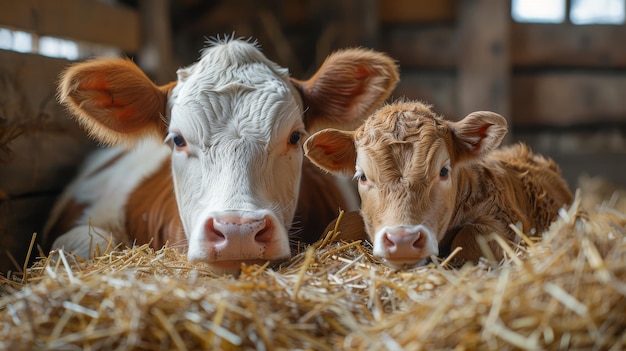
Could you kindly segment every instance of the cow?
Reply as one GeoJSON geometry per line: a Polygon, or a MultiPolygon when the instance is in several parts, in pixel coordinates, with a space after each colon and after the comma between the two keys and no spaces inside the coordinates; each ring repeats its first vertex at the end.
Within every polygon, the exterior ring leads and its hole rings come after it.
{"type": "Polygon", "coordinates": [[[122,58],[98,58],[74,64],[62,73],[58,89],[58,99],[94,139],[110,147],[97,152],[88,158],[79,174],[59,198],[44,229],[44,240],[53,249],[63,248],[83,257],[90,257],[96,247],[103,249],[111,244],[139,245],[148,243],[157,250],[167,242],[186,251],[189,262],[206,262],[217,274],[238,273],[242,263],[274,262],[290,257],[294,241],[312,242],[320,236],[324,227],[337,215],[339,207],[358,206],[358,194],[353,190],[353,201],[333,178],[320,171],[303,157],[302,143],[310,134],[325,127],[354,129],[390,95],[399,78],[396,62],[386,54],[363,48],[344,49],[332,53],[308,81],[290,78],[289,71],[264,57],[257,43],[250,40],[227,38],[210,41],[198,61],[177,71],[177,80],[158,87],[131,60],[122,58]]]}
{"type": "MultiPolygon", "coordinates": [[[[463,248],[451,263],[459,265],[469,261],[477,262],[484,252],[476,238],[481,236],[487,240],[492,232],[515,242],[516,234],[509,224],[518,224],[525,233],[538,235],[547,229],[561,207],[571,203],[572,195],[557,166],[552,160],[534,154],[523,143],[501,148],[497,148],[507,131],[506,119],[496,113],[484,111],[473,112],[456,122],[446,120],[432,112],[432,107],[420,102],[403,99],[381,107],[355,131],[345,131],[326,129],[313,134],[305,143],[305,155],[320,168],[333,173],[352,173],[358,181],[358,190],[362,203],[359,217],[349,215],[343,230],[362,231],[372,242],[373,254],[397,269],[408,268],[424,264],[432,256],[446,256],[458,247],[463,248]]],[[[485,240],[494,258],[503,258],[502,248],[494,241],[485,240]]],[[[359,238],[358,232],[349,235],[359,238]]]]}

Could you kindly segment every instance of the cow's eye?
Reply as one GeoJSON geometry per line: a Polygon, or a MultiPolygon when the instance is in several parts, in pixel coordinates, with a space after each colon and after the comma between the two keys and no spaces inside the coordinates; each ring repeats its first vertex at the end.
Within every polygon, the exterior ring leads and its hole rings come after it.
{"type": "Polygon", "coordinates": [[[443,180],[447,179],[447,178],[449,174],[450,168],[448,166],[444,166],[440,171],[439,177],[443,180]]]}
{"type": "Polygon", "coordinates": [[[293,145],[295,145],[300,141],[301,137],[301,132],[297,131],[293,131],[295,132],[292,132],[289,138],[289,143],[293,145]]]}
{"type": "Polygon", "coordinates": [[[166,141],[172,141],[173,144],[178,148],[182,148],[186,146],[186,141],[184,137],[178,134],[174,133],[170,133],[166,139],[166,141]]]}
{"type": "Polygon", "coordinates": [[[183,137],[179,135],[175,135],[172,139],[173,142],[176,147],[182,148],[182,147],[186,146],[186,142],[184,138],[183,137]]]}

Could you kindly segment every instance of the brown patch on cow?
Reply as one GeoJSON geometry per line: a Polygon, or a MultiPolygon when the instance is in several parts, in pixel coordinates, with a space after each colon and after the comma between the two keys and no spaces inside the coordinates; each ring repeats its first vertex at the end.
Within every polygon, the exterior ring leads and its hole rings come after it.
{"type": "Polygon", "coordinates": [[[87,175],[86,176],[85,178],[91,178],[101,172],[111,167],[112,166],[124,156],[128,153],[126,152],[120,152],[120,153],[87,175]]]}
{"type": "Polygon", "coordinates": [[[307,159],[303,160],[301,185],[297,208],[295,214],[290,237],[302,242],[310,244],[315,242],[321,238],[324,234],[324,230],[328,224],[337,218],[340,209],[346,209],[348,205],[332,175],[320,170],[307,159]]]}
{"type": "Polygon", "coordinates": [[[131,241],[135,241],[139,245],[150,243],[151,248],[160,249],[167,243],[172,246],[180,246],[186,243],[185,236],[179,214],[174,192],[169,159],[166,159],[157,172],[151,175],[138,185],[129,196],[126,206],[126,231],[131,241]]]}
{"type": "Polygon", "coordinates": [[[88,205],[89,204],[80,203],[71,198],[55,222],[51,225],[49,230],[45,232],[42,241],[44,252],[47,252],[51,249],[52,245],[57,238],[74,228],[78,220],[83,214],[88,205]]]}

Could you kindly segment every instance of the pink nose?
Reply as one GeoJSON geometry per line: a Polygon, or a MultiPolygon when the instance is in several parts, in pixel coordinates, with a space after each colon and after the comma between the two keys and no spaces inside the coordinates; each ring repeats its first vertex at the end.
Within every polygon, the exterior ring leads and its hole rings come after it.
{"type": "Polygon", "coordinates": [[[226,211],[215,215],[207,220],[205,224],[205,239],[217,254],[219,260],[230,260],[259,259],[263,258],[266,246],[272,242],[275,234],[274,225],[271,218],[266,215],[255,216],[254,212],[250,213],[235,211],[226,211]]]}
{"type": "Polygon", "coordinates": [[[424,250],[427,240],[427,235],[417,228],[412,228],[401,226],[389,228],[383,233],[383,239],[382,241],[386,258],[394,260],[413,260],[423,258],[424,250]]]}

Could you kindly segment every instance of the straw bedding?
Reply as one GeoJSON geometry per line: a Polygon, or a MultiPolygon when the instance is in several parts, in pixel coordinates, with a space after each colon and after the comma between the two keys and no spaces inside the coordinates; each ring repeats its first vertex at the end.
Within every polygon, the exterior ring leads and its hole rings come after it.
{"type": "Polygon", "coordinates": [[[416,350],[599,349],[618,350],[626,348],[626,198],[610,197],[597,199],[597,192],[578,194],[572,208],[563,211],[541,241],[525,239],[520,245],[500,242],[509,254],[501,263],[485,260],[476,265],[453,268],[440,261],[408,271],[393,271],[373,258],[366,243],[320,242],[277,268],[246,266],[239,277],[215,277],[201,264],[191,265],[173,248],[165,248],[155,252],[145,246],[113,251],[90,261],[82,261],[63,251],[41,259],[24,274],[11,274],[0,281],[0,349],[15,350],[48,349],[76,350],[201,349],[238,349],[278,350],[283,349],[416,350]]]}

